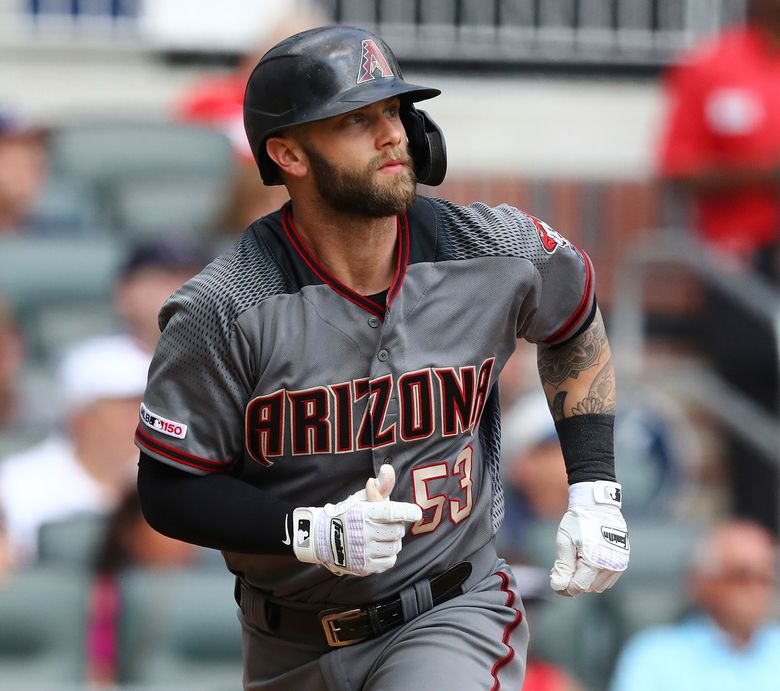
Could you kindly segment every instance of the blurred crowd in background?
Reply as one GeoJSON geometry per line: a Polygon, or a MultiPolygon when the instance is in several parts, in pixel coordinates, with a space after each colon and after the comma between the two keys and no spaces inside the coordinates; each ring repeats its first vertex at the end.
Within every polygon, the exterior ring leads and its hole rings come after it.
{"type": "MultiPolygon", "coordinates": [[[[766,690],[779,688],[780,630],[775,626],[780,444],[778,367],[780,344],[780,0],[497,2],[228,2],[219,25],[205,3],[188,3],[189,24],[173,2],[26,2],[0,1],[0,23],[16,21],[26,32],[0,35],[0,54],[22,49],[34,57],[36,41],[46,41],[46,59],[100,37],[120,51],[139,43],[138,26],[157,27],[144,46],[167,71],[199,72],[169,94],[168,106],[141,119],[123,114],[47,119],[0,89],[0,685],[4,688],[238,688],[241,676],[240,643],[230,579],[217,553],[164,538],[144,524],[135,492],[136,450],[131,441],[157,335],[157,311],[173,290],[197,273],[253,220],[285,202],[284,188],[262,186],[242,131],[242,97],[248,73],[266,49],[291,32],[334,21],[363,24],[385,36],[411,70],[436,70],[453,88],[466,91],[498,73],[505,93],[519,77],[562,89],[611,84],[657,92],[664,105],[653,125],[652,163],[646,174],[583,179],[575,172],[535,177],[511,151],[523,145],[524,130],[517,127],[494,168],[455,157],[445,184],[421,192],[461,202],[510,203],[546,220],[590,253],[599,274],[598,294],[616,359],[619,399],[616,421],[616,465],[632,542],[632,564],[614,589],[603,595],[569,599],[554,596],[547,583],[557,524],[567,507],[566,475],[555,430],[537,379],[535,348],[522,342],[501,378],[506,515],[499,548],[515,568],[532,630],[526,691],[766,690]]],[[[470,120],[459,130],[478,143],[494,135],[484,121],[470,120]]]]}

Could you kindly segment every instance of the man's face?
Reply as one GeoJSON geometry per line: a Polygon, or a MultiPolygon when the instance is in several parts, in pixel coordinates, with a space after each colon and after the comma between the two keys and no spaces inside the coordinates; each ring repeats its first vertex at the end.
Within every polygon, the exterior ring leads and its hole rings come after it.
{"type": "Polygon", "coordinates": [[[393,97],[350,113],[310,125],[302,132],[301,145],[307,157],[313,182],[320,197],[335,211],[366,217],[379,218],[397,215],[410,207],[416,199],[416,179],[411,158],[407,152],[406,134],[399,116],[399,100],[393,97]]]}
{"type": "Polygon", "coordinates": [[[20,222],[31,209],[40,192],[46,178],[46,155],[42,140],[38,137],[30,135],[0,137],[0,223],[6,222],[12,224],[20,222]]]}
{"type": "MultiPolygon", "coordinates": [[[[4,314],[2,303],[0,305],[0,397],[11,392],[14,388],[22,366],[24,357],[24,348],[21,333],[11,319],[10,314],[4,314]]],[[[0,401],[0,417],[2,414],[2,405],[0,401]]]]}
{"type": "Polygon", "coordinates": [[[775,596],[776,569],[774,548],[769,539],[759,532],[737,528],[723,534],[717,542],[718,559],[711,573],[699,575],[696,580],[696,593],[698,601],[719,623],[726,622],[728,628],[748,636],[772,616],[775,596]]]}

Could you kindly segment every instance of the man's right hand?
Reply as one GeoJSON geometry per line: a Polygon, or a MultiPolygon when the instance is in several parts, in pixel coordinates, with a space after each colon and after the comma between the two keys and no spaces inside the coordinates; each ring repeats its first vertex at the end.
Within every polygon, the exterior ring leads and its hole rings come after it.
{"type": "Polygon", "coordinates": [[[408,524],[422,520],[422,509],[413,503],[391,501],[389,497],[395,483],[395,475],[392,466],[385,464],[380,469],[376,478],[369,478],[365,489],[355,493],[337,504],[327,504],[322,507],[297,508],[293,513],[293,548],[296,556],[301,562],[321,564],[337,575],[347,574],[364,576],[385,571],[395,564],[408,524]]]}

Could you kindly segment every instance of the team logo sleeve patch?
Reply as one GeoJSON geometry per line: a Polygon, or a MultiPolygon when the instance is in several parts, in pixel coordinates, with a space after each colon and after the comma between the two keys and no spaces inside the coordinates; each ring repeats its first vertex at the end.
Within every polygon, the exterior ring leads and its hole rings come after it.
{"type": "Polygon", "coordinates": [[[140,417],[142,422],[148,427],[165,435],[180,439],[185,439],[188,428],[186,424],[165,418],[151,411],[142,403],[140,407],[140,417]]]}
{"type": "Polygon", "coordinates": [[[573,248],[573,244],[555,230],[548,224],[533,216],[529,215],[534,225],[540,240],[542,246],[545,252],[552,255],[559,247],[564,247],[573,248]]]}

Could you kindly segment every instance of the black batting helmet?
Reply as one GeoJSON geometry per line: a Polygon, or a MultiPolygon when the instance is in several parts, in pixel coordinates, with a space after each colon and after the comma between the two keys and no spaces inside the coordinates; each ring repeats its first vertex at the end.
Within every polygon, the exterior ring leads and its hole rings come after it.
{"type": "Polygon", "coordinates": [[[346,26],[332,26],[312,29],[294,35],[278,43],[263,56],[249,77],[244,98],[244,124],[249,143],[265,185],[283,184],[279,170],[267,154],[265,144],[268,137],[290,126],[320,120],[349,112],[390,97],[399,96],[402,103],[400,115],[406,131],[418,181],[430,185],[438,185],[443,181],[446,171],[446,148],[441,130],[426,113],[415,108],[413,102],[431,98],[439,94],[439,90],[405,82],[395,55],[381,38],[363,29],[346,26]]]}

